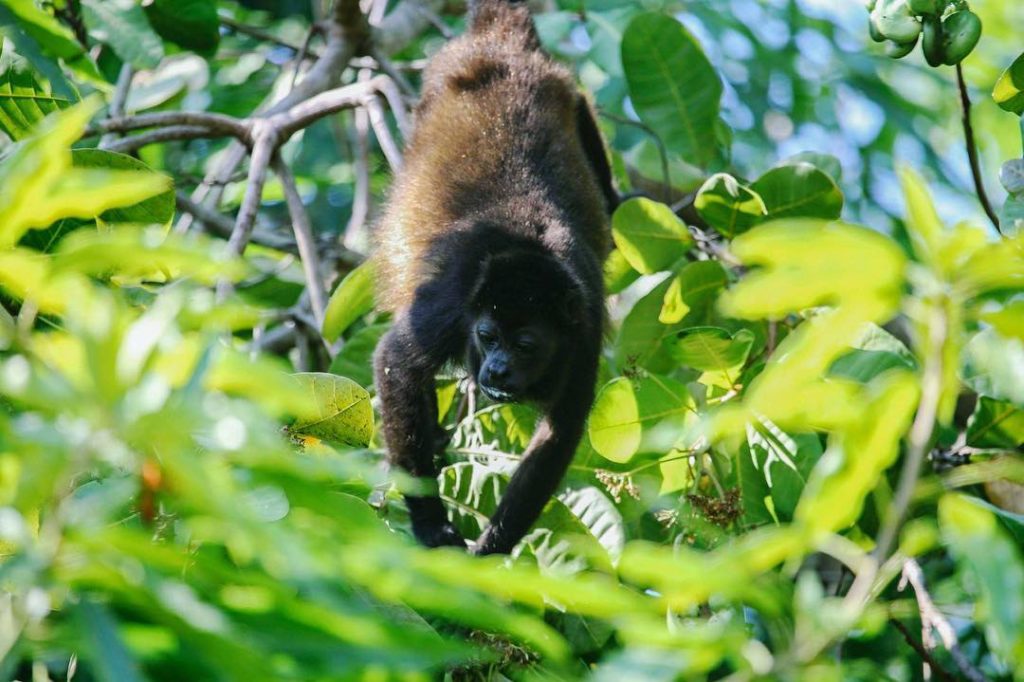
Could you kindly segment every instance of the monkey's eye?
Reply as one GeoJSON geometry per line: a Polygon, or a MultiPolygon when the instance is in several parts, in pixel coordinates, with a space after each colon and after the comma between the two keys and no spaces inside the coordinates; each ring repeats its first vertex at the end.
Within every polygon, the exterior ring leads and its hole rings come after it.
{"type": "Polygon", "coordinates": [[[514,345],[515,350],[523,354],[531,354],[537,350],[537,344],[531,339],[521,338],[514,345]]]}
{"type": "Polygon", "coordinates": [[[486,329],[479,329],[477,332],[477,337],[483,347],[487,348],[491,348],[495,346],[497,342],[497,339],[495,335],[486,329]]]}

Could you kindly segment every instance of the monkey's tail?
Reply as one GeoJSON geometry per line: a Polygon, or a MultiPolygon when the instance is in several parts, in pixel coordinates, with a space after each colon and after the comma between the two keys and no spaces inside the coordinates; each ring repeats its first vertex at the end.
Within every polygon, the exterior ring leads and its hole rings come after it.
{"type": "Polygon", "coordinates": [[[474,34],[489,34],[498,40],[521,39],[527,49],[540,49],[540,43],[527,5],[524,0],[470,0],[470,32],[474,34]]]}

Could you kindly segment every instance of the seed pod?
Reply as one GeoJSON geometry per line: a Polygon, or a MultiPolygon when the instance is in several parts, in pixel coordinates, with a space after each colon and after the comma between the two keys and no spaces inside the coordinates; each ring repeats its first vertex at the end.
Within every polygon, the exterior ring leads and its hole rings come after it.
{"type": "Polygon", "coordinates": [[[942,23],[938,16],[932,15],[923,18],[922,27],[922,51],[927,63],[931,66],[936,67],[942,64],[944,56],[943,45],[943,32],[942,23]]]}
{"type": "Polygon", "coordinates": [[[959,64],[976,46],[981,34],[982,26],[980,18],[969,10],[962,10],[949,15],[943,22],[943,62],[948,65],[959,64]]]}
{"type": "Polygon", "coordinates": [[[899,59],[911,53],[918,42],[916,38],[912,42],[906,43],[898,43],[889,39],[885,43],[885,52],[887,56],[895,59],[899,59]]]}
{"type": "Polygon", "coordinates": [[[911,12],[918,16],[933,15],[939,13],[939,5],[938,0],[909,0],[909,5],[911,12]]]}
{"type": "Polygon", "coordinates": [[[885,37],[901,44],[908,43],[916,39],[920,32],[921,28],[920,24],[910,10],[907,0],[880,0],[872,15],[879,31],[885,37]]]}

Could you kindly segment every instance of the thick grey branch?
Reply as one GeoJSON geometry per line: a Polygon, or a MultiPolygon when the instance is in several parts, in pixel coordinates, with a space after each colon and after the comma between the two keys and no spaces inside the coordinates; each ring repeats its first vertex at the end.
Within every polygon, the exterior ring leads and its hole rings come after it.
{"type": "MultiPolygon", "coordinates": [[[[123,116],[128,93],[134,73],[133,67],[128,63],[124,63],[121,68],[109,108],[109,117],[114,118],[123,116]]],[[[102,149],[107,149],[119,136],[109,133],[103,136],[100,141],[98,146],[102,149]]]]}
{"type": "Polygon", "coordinates": [[[222,133],[216,132],[204,126],[182,125],[161,128],[125,138],[110,143],[106,148],[111,151],[127,154],[131,154],[148,145],[171,141],[223,137],[222,133]]]}

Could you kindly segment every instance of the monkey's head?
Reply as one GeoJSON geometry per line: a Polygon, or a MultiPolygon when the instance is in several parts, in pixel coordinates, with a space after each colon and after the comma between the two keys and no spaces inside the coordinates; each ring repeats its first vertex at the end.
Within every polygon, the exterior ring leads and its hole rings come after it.
{"type": "Polygon", "coordinates": [[[492,257],[484,263],[471,300],[468,351],[469,365],[482,392],[493,400],[502,402],[545,401],[556,395],[565,380],[565,368],[584,315],[583,300],[579,285],[563,265],[546,253],[530,250],[518,250],[492,257]]]}

